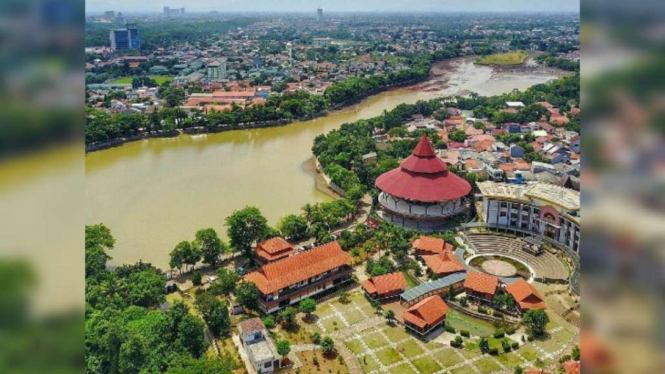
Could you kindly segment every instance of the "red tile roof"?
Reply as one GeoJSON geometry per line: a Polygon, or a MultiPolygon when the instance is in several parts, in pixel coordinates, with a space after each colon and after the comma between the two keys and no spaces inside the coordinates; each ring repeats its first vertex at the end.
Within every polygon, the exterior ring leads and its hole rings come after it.
{"type": "Polygon", "coordinates": [[[579,361],[574,361],[570,360],[572,361],[567,361],[563,363],[563,367],[565,372],[568,374],[580,374],[581,370],[581,366],[579,361]]]}
{"type": "Polygon", "coordinates": [[[271,254],[273,254],[289,249],[293,249],[292,245],[281,237],[276,237],[269,239],[258,244],[257,247],[271,254]]]}
{"type": "Polygon", "coordinates": [[[334,241],[290,257],[285,258],[269,264],[262,266],[260,270],[247,274],[244,279],[251,282],[255,283],[260,291],[264,294],[269,294],[289,286],[306,280],[343,265],[350,265],[352,262],[352,257],[342,250],[338,242],[334,241]]]}
{"type": "Polygon", "coordinates": [[[541,369],[535,368],[532,368],[524,370],[524,374],[551,374],[541,369]]]}
{"type": "Polygon", "coordinates": [[[414,241],[412,247],[417,250],[434,254],[441,254],[447,251],[452,251],[454,248],[454,246],[450,244],[445,242],[443,239],[434,237],[426,236],[421,236],[414,241]]]}
{"type": "Polygon", "coordinates": [[[506,291],[511,294],[518,304],[521,309],[544,309],[547,307],[545,302],[534,287],[523,279],[519,277],[519,279],[510,284],[506,287],[506,291]]]}
{"type": "Polygon", "coordinates": [[[483,273],[469,271],[466,278],[464,283],[464,287],[472,290],[476,292],[488,294],[494,294],[498,286],[499,280],[497,277],[483,273]]]}
{"type": "Polygon", "coordinates": [[[259,243],[255,249],[256,255],[268,261],[274,261],[284,257],[286,257],[296,252],[292,245],[282,238],[280,237],[276,237],[267,240],[263,242],[259,243]]]}
{"type": "Polygon", "coordinates": [[[450,251],[445,251],[444,253],[437,255],[424,256],[422,257],[428,267],[431,271],[439,276],[442,276],[458,272],[465,271],[465,267],[457,257],[450,251]]]}
{"type": "Polygon", "coordinates": [[[492,140],[483,140],[475,143],[474,148],[475,151],[478,152],[482,152],[490,148],[494,143],[494,141],[492,140]]]}
{"type": "Polygon", "coordinates": [[[408,308],[403,314],[403,318],[405,322],[408,322],[420,328],[424,328],[427,325],[431,326],[441,321],[449,311],[449,307],[445,303],[440,296],[436,295],[425,299],[408,308]]]}
{"type": "Polygon", "coordinates": [[[402,272],[399,271],[379,276],[376,276],[362,282],[361,285],[369,294],[376,293],[380,296],[392,293],[396,291],[401,291],[405,290],[407,286],[406,281],[402,272]]]}

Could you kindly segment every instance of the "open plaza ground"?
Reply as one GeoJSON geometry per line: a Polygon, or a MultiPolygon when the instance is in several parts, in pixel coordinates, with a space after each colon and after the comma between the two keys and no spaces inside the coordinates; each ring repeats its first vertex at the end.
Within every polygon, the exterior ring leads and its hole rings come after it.
{"type": "MultiPolygon", "coordinates": [[[[173,77],[171,76],[155,75],[150,75],[149,78],[154,79],[158,85],[161,85],[166,82],[170,82],[173,81],[173,77]]],[[[123,77],[115,80],[111,83],[116,84],[132,84],[133,77],[131,76],[126,76],[128,77],[123,77]]]]}
{"type": "MultiPolygon", "coordinates": [[[[346,354],[346,363],[351,358],[357,360],[359,372],[375,374],[382,373],[482,373],[512,373],[515,366],[530,367],[546,367],[578,344],[576,328],[550,313],[552,321],[547,325],[548,337],[524,343],[521,338],[525,333],[522,328],[506,339],[519,344],[519,348],[507,353],[501,348],[501,340],[491,336],[496,330],[492,324],[453,310],[447,316],[448,321],[458,332],[462,329],[470,331],[472,336],[464,339],[465,348],[452,348],[448,342],[456,335],[444,332],[442,327],[422,339],[413,334],[400,325],[390,323],[375,310],[361,291],[357,290],[350,293],[346,304],[335,298],[318,305],[313,323],[304,322],[299,314],[299,327],[294,331],[286,332],[278,326],[276,334],[289,339],[296,346],[310,344],[309,335],[315,331],[332,337],[340,354],[346,354]],[[499,348],[499,355],[482,354],[478,344],[481,336],[489,337],[490,348],[499,348]]],[[[348,365],[350,373],[354,373],[353,365],[348,365]]],[[[320,365],[325,365],[321,358],[319,353],[320,365]]]]}

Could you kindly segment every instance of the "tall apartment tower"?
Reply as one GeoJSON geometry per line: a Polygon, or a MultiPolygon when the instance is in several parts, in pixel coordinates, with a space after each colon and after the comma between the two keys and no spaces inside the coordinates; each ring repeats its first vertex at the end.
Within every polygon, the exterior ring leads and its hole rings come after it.
{"type": "Polygon", "coordinates": [[[170,10],[169,6],[164,6],[163,9],[163,15],[168,17],[170,12],[170,10]]]}
{"type": "Polygon", "coordinates": [[[110,41],[112,50],[123,50],[140,49],[141,46],[138,28],[137,28],[136,24],[131,23],[127,23],[126,28],[122,29],[116,29],[110,31],[110,41]]]}
{"type": "Polygon", "coordinates": [[[289,55],[289,63],[292,68],[293,65],[293,53],[292,48],[293,50],[293,44],[290,42],[289,41],[286,45],[289,55]]]}
{"type": "Polygon", "coordinates": [[[324,19],[323,11],[323,8],[319,7],[317,10],[317,18],[320,22],[321,21],[324,19]]]}

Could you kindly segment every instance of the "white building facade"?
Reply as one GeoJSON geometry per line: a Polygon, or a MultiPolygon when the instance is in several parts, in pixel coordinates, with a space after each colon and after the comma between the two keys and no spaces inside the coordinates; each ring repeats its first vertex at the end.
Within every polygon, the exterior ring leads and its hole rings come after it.
{"type": "Polygon", "coordinates": [[[580,224],[580,195],[578,191],[546,183],[537,183],[525,185],[489,182],[477,182],[482,195],[482,216],[485,223],[489,225],[527,231],[539,236],[551,239],[579,253],[581,235],[580,224]]]}

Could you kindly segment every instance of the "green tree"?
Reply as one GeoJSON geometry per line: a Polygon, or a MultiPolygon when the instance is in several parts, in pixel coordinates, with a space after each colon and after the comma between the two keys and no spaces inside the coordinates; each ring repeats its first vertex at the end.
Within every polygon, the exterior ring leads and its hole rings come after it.
{"type": "Polygon", "coordinates": [[[290,214],[282,218],[278,223],[277,228],[285,238],[289,239],[296,240],[303,238],[307,233],[308,226],[307,225],[307,221],[302,217],[294,214],[290,214]]]}
{"type": "Polygon", "coordinates": [[[302,300],[299,305],[299,308],[301,312],[306,314],[307,319],[311,318],[311,314],[315,311],[317,306],[316,301],[310,298],[305,298],[307,299],[302,300]]]}
{"type": "Polygon", "coordinates": [[[202,273],[199,271],[195,271],[192,275],[192,282],[194,286],[200,286],[202,283],[202,273]]]}
{"type": "Polygon", "coordinates": [[[145,362],[146,356],[147,356],[145,340],[140,336],[132,335],[120,346],[119,361],[119,368],[121,373],[138,374],[145,362]]]}
{"type": "Polygon", "coordinates": [[[197,358],[201,356],[205,351],[207,347],[203,333],[204,327],[202,322],[196,317],[188,313],[182,317],[182,319],[177,326],[176,339],[176,344],[181,346],[194,357],[197,358]]]}
{"type": "Polygon", "coordinates": [[[448,138],[453,141],[458,142],[464,142],[466,140],[467,136],[465,132],[461,130],[454,130],[448,134],[448,138]]]}
{"type": "Polygon", "coordinates": [[[266,316],[262,321],[265,327],[269,330],[275,327],[275,320],[273,316],[266,316]]]}
{"type": "Polygon", "coordinates": [[[281,340],[277,341],[276,346],[278,354],[284,358],[286,356],[290,353],[290,344],[288,340],[281,340]]]}
{"type": "Polygon", "coordinates": [[[106,262],[112,258],[106,252],[114,248],[115,240],[111,234],[110,229],[102,224],[98,224],[85,227],[85,250],[86,276],[90,276],[106,270],[106,262]]]}
{"type": "Polygon", "coordinates": [[[522,323],[529,328],[533,335],[538,336],[544,335],[545,331],[546,324],[549,322],[549,318],[544,310],[540,309],[532,309],[524,313],[522,317],[522,323]]]}
{"type": "Polygon", "coordinates": [[[235,272],[231,270],[224,268],[219,268],[217,272],[218,279],[213,282],[210,287],[210,292],[216,295],[225,295],[231,293],[235,289],[236,283],[240,280],[240,276],[235,272]]]}
{"type": "Polygon", "coordinates": [[[514,370],[514,374],[523,374],[524,372],[523,368],[520,366],[516,366],[514,370]]]}
{"type": "Polygon", "coordinates": [[[482,353],[488,353],[490,349],[489,345],[489,341],[485,338],[483,338],[480,340],[479,347],[482,353]]]}
{"type": "Polygon", "coordinates": [[[228,310],[228,305],[209,293],[202,293],[196,296],[196,307],[201,313],[205,322],[206,322],[212,333],[216,337],[218,337],[229,330],[231,326],[231,322],[228,310]]]}
{"type": "Polygon", "coordinates": [[[388,310],[384,313],[384,317],[390,321],[394,321],[393,320],[395,317],[395,315],[393,311],[392,310],[388,310]]]}
{"type": "Polygon", "coordinates": [[[324,354],[328,354],[332,353],[335,349],[335,347],[334,342],[332,338],[328,336],[325,336],[321,341],[321,347],[324,353],[324,354]]]}
{"type": "Polygon", "coordinates": [[[572,351],[572,356],[573,360],[578,361],[580,360],[580,348],[579,346],[575,346],[572,351]]]}
{"type": "Polygon", "coordinates": [[[230,239],[231,246],[238,252],[243,252],[247,258],[251,258],[252,245],[263,237],[268,230],[267,220],[263,216],[258,208],[250,206],[236,211],[230,216],[226,218],[225,223],[227,227],[227,234],[230,239]]]}
{"type": "Polygon", "coordinates": [[[221,241],[214,229],[210,228],[197,231],[195,235],[195,239],[193,245],[201,255],[203,263],[205,263],[214,266],[220,261],[220,255],[226,252],[227,248],[226,244],[221,241]]]}
{"type": "Polygon", "coordinates": [[[177,244],[175,248],[170,252],[170,256],[169,265],[171,269],[177,269],[181,272],[182,268],[185,263],[186,255],[187,255],[187,251],[191,251],[191,246],[188,241],[184,241],[177,244]]]}
{"type": "Polygon", "coordinates": [[[159,274],[154,268],[148,268],[141,271],[131,273],[124,283],[126,290],[126,299],[131,304],[146,307],[151,307],[163,302],[165,298],[164,293],[166,282],[162,274],[159,274]]]}
{"type": "Polygon", "coordinates": [[[257,287],[253,282],[243,281],[238,286],[235,292],[238,303],[248,309],[254,311],[258,310],[259,304],[258,300],[261,295],[257,287]]]}
{"type": "Polygon", "coordinates": [[[297,310],[290,306],[288,306],[282,310],[278,313],[278,320],[283,326],[288,327],[294,326],[296,323],[296,318],[297,310]]]}

